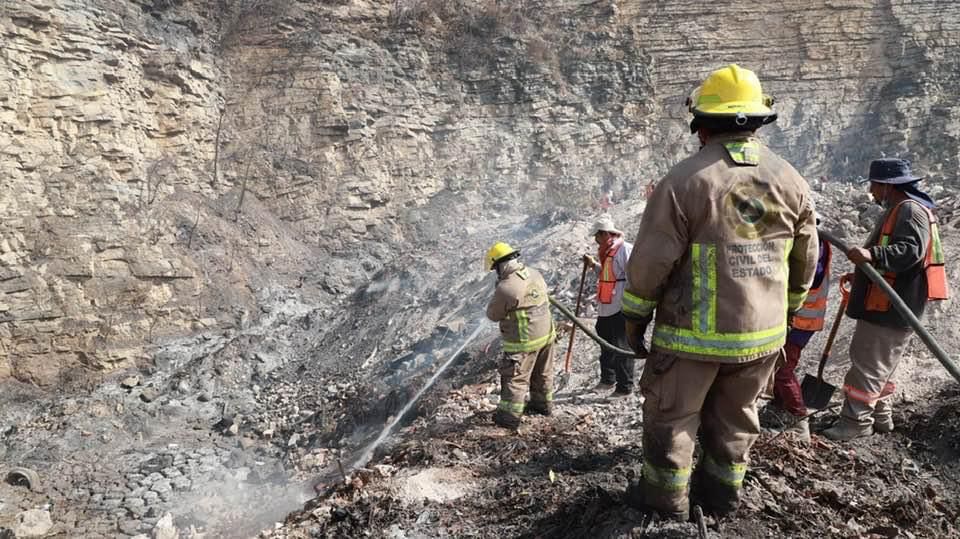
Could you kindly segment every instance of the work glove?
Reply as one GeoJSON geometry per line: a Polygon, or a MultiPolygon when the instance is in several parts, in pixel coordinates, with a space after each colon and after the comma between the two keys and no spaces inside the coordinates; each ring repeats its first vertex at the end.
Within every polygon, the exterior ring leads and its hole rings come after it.
{"type": "Polygon", "coordinates": [[[644,343],[644,337],[647,328],[652,319],[652,315],[638,319],[633,319],[627,318],[625,322],[626,336],[629,344],[631,348],[638,357],[644,358],[648,356],[648,351],[644,343]]]}
{"type": "Polygon", "coordinates": [[[583,257],[583,261],[586,266],[591,269],[597,266],[598,263],[594,257],[586,253],[583,257]]]}

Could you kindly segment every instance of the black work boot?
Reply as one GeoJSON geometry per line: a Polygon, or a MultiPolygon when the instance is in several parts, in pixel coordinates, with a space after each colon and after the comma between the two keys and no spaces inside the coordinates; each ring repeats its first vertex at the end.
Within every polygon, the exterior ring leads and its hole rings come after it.
{"type": "Polygon", "coordinates": [[[691,480],[690,499],[691,503],[700,506],[706,514],[717,517],[721,517],[732,514],[738,509],[740,502],[740,489],[736,487],[722,483],[712,478],[698,467],[691,480]]]}
{"type": "Polygon", "coordinates": [[[680,495],[684,498],[682,502],[671,510],[662,509],[652,504],[658,496],[656,494],[659,490],[644,483],[642,479],[638,482],[631,482],[626,489],[623,500],[625,504],[645,514],[653,515],[654,520],[667,520],[681,522],[687,522],[689,518],[689,507],[685,492],[666,494],[670,501],[676,502],[676,497],[680,495]],[[647,495],[646,490],[651,490],[652,496],[647,495]]]}
{"type": "Polygon", "coordinates": [[[521,423],[521,416],[515,415],[503,410],[497,410],[494,416],[494,423],[502,427],[514,430],[518,429],[521,423]]]}
{"type": "Polygon", "coordinates": [[[631,481],[626,488],[624,495],[624,503],[629,506],[640,511],[647,512],[648,508],[645,503],[643,489],[643,485],[639,482],[631,481]]]}
{"type": "Polygon", "coordinates": [[[548,416],[552,415],[554,406],[552,402],[541,402],[529,401],[524,412],[529,415],[541,415],[548,416]]]}

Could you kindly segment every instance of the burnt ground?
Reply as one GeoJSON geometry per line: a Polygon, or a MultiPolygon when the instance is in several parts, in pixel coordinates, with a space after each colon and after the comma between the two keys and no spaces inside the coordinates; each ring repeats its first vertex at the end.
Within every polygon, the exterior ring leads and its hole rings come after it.
{"type": "MultiPolygon", "coordinates": [[[[36,490],[0,482],[0,534],[18,527],[25,512],[48,517],[47,537],[151,537],[175,526],[182,538],[247,537],[616,537],[620,536],[697,537],[693,525],[649,525],[620,501],[626,482],[637,474],[642,457],[640,400],[610,403],[586,390],[596,383],[597,346],[581,335],[576,341],[572,382],[559,396],[556,416],[528,418],[518,434],[505,434],[490,422],[497,398],[496,361],[499,348],[496,326],[481,320],[493,284],[492,275],[476,271],[477,257],[495,236],[523,246],[524,260],[543,272],[553,295],[568,306],[575,302],[580,254],[589,249],[589,220],[558,214],[502,220],[498,229],[479,229],[468,239],[451,236],[407,252],[348,294],[317,290],[308,278],[302,289],[267,287],[257,291],[257,309],[233,327],[157,344],[148,363],[123,373],[72,372],[54,392],[10,381],[0,384],[0,473],[19,465],[37,471],[42,487],[36,490]],[[435,373],[438,379],[403,418],[397,415],[435,373]],[[369,446],[396,419],[396,432],[375,449],[369,446]]],[[[896,432],[842,445],[820,439],[808,449],[766,434],[757,445],[741,511],[734,517],[710,525],[714,537],[950,537],[958,534],[958,397],[956,385],[915,340],[898,369],[896,432]]],[[[960,349],[957,302],[949,301],[927,313],[925,323],[948,352],[960,349]]],[[[842,379],[853,324],[843,323],[825,376],[834,385],[842,379]]],[[[857,211],[828,205],[849,195],[841,189],[818,200],[819,211],[838,224],[857,211]]],[[[959,252],[960,210],[945,210],[944,244],[948,252],[959,252]]],[[[813,372],[825,335],[813,338],[800,373],[813,372]]],[[[617,222],[635,224],[644,206],[639,202],[618,207],[617,222]]],[[[867,230],[848,222],[844,230],[851,238],[867,230]]],[[[948,265],[951,282],[960,282],[960,266],[948,265]]],[[[566,336],[556,345],[559,370],[566,336]]],[[[595,313],[588,301],[585,319],[595,313]]]]}
{"type": "MultiPolygon", "coordinates": [[[[489,383],[452,390],[430,416],[419,418],[403,432],[403,440],[382,453],[376,466],[354,472],[346,485],[337,486],[288,517],[287,526],[272,537],[698,537],[696,526],[645,523],[641,514],[622,503],[622,494],[628,480],[636,477],[642,457],[638,403],[602,404],[586,395],[564,401],[554,418],[529,418],[516,435],[493,427],[489,383]]],[[[765,432],[755,446],[740,511],[719,521],[708,519],[711,536],[753,538],[772,537],[960,537],[960,391],[945,388],[924,404],[905,405],[897,414],[898,426],[893,433],[840,444],[815,435],[812,445],[804,447],[789,437],[765,432]]]]}
{"type": "MultiPolygon", "coordinates": [[[[552,418],[528,417],[517,434],[509,434],[491,425],[498,390],[494,364],[497,353],[496,334],[490,331],[470,347],[415,408],[416,415],[360,469],[324,474],[318,496],[288,517],[284,526],[263,534],[269,537],[524,537],[699,537],[695,525],[651,523],[621,501],[626,484],[638,475],[642,460],[640,400],[611,403],[587,390],[597,382],[597,347],[581,335],[576,342],[572,383],[558,398],[558,411],[552,418]]],[[[798,537],[803,538],[960,537],[960,391],[936,360],[914,338],[898,368],[894,433],[839,444],[815,435],[810,447],[775,432],[764,432],[754,449],[741,509],[731,517],[709,521],[708,534],[717,537],[798,537]]],[[[554,223],[527,238],[527,244],[542,245],[529,260],[542,269],[555,297],[573,305],[579,271],[570,261],[585,249],[583,225],[554,223]]],[[[832,186],[817,201],[819,212],[852,242],[865,234],[876,211],[855,188],[832,186]]],[[[929,308],[923,322],[946,350],[960,349],[955,300],[929,308]]],[[[847,352],[854,324],[844,319],[824,374],[827,381],[839,385],[849,364],[847,352]]],[[[960,200],[941,208],[945,248],[951,252],[960,248],[955,234],[960,200]]],[[[813,373],[827,336],[825,330],[813,337],[797,374],[813,373]]],[[[837,406],[814,417],[814,431],[824,429],[836,419],[837,406]]],[[[835,258],[834,273],[851,270],[840,254],[835,258]]],[[[763,413],[766,428],[777,428],[776,414],[763,413]]],[[[558,369],[567,340],[559,338],[556,359],[558,369]]],[[[839,302],[839,291],[831,291],[830,318],[839,302]]],[[[960,268],[948,266],[951,283],[960,279],[960,268]]],[[[635,222],[636,215],[621,214],[617,221],[635,222]]],[[[423,376],[408,380],[411,387],[421,387],[423,376]]],[[[362,410],[371,407],[361,397],[355,404],[362,410]]],[[[594,313],[588,302],[584,317],[594,313]]]]}

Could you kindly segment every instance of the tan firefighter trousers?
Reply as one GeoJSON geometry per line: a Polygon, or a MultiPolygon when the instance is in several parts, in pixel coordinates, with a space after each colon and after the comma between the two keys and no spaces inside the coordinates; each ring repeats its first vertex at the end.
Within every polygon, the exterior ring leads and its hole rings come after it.
{"type": "Polygon", "coordinates": [[[780,352],[739,365],[684,359],[654,350],[647,360],[640,383],[643,397],[643,447],[644,459],[641,486],[644,505],[665,513],[686,513],[689,509],[687,489],[693,474],[693,486],[706,500],[701,502],[705,509],[728,510],[739,502],[739,491],[746,471],[747,455],[760,430],[755,401],[775,368],[780,352]],[[695,473],[691,473],[698,430],[702,446],[702,454],[695,473]]]}
{"type": "Polygon", "coordinates": [[[895,387],[892,378],[913,331],[909,329],[893,328],[858,320],[850,346],[851,367],[845,376],[844,385],[845,399],[841,412],[841,416],[862,426],[873,425],[875,415],[891,415],[892,411],[889,401],[895,387]]]}
{"type": "Polygon", "coordinates": [[[553,385],[554,381],[553,362],[553,344],[549,343],[538,351],[504,354],[500,362],[501,388],[500,398],[498,409],[501,413],[505,412],[518,417],[522,415],[525,407],[525,399],[529,388],[531,405],[542,408],[553,399],[553,385]]]}

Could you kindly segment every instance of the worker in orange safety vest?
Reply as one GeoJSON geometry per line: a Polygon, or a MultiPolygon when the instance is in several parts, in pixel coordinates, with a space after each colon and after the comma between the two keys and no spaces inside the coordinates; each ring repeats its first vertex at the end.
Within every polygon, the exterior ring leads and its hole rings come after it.
{"type": "Polygon", "coordinates": [[[810,442],[809,422],[800,384],[796,377],[795,371],[805,347],[814,333],[823,329],[827,306],[827,301],[831,280],[830,270],[832,255],[830,244],[819,238],[819,256],[814,280],[803,304],[791,319],[791,325],[784,348],[785,364],[777,370],[774,379],[774,405],[785,411],[796,419],[786,432],[795,434],[802,442],[810,442]]]}
{"type": "MultiPolygon", "coordinates": [[[[872,161],[869,172],[870,192],[875,201],[886,210],[864,247],[853,247],[846,254],[854,264],[869,263],[877,269],[918,318],[922,317],[927,302],[949,298],[943,253],[932,199],[916,186],[922,178],[913,176],[909,162],[902,159],[886,158],[872,161]]],[[[851,366],[844,380],[845,399],[838,422],[822,434],[828,438],[843,441],[869,435],[875,432],[884,433],[893,431],[891,397],[895,390],[893,375],[913,331],[906,320],[894,309],[888,296],[858,268],[855,272],[846,314],[858,322],[850,346],[851,366]]]]}
{"type": "MultiPolygon", "coordinates": [[[[597,293],[598,315],[595,327],[597,334],[606,341],[624,349],[629,347],[625,330],[625,320],[622,310],[622,297],[626,282],[626,266],[632,252],[633,244],[624,240],[622,231],[618,230],[611,216],[603,216],[593,226],[593,237],[598,246],[598,260],[589,255],[583,255],[584,263],[598,272],[598,289],[597,293]]],[[[617,353],[601,347],[599,360],[601,369],[600,383],[593,389],[597,392],[614,392],[607,397],[613,400],[630,396],[634,390],[635,360],[632,356],[617,353]]]]}

